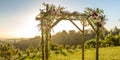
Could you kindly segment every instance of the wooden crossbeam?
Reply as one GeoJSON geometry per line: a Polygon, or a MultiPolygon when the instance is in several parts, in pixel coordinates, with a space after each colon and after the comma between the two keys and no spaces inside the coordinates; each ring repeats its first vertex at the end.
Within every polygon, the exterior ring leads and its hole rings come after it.
{"type": "Polygon", "coordinates": [[[61,21],[62,20],[56,20],[51,27],[51,29],[61,21]]]}
{"type": "Polygon", "coordinates": [[[69,20],[79,31],[84,32],[71,20],[69,20]]]}
{"type": "Polygon", "coordinates": [[[93,25],[90,21],[91,20],[87,19],[88,22],[94,31],[96,32],[96,30],[93,25]]]}

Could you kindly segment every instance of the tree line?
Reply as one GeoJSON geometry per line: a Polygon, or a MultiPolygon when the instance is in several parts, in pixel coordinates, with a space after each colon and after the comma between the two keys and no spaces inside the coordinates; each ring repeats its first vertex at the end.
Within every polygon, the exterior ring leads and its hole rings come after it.
{"type": "MultiPolygon", "coordinates": [[[[78,31],[77,33],[75,30],[71,30],[68,32],[67,33],[64,29],[63,31],[59,32],[54,35],[51,36],[51,44],[62,45],[64,46],[67,45],[73,46],[74,44],[74,46],[81,45],[82,41],[81,43],[82,37],[82,33],[78,31]]],[[[104,34],[100,35],[100,39],[99,42],[102,47],[102,45],[109,46],[116,46],[120,45],[120,29],[116,27],[115,28],[109,31],[105,30],[104,34]]],[[[24,50],[31,46],[37,48],[38,46],[41,47],[41,37],[40,36],[36,36],[36,37],[28,39],[29,40],[24,40],[24,39],[18,42],[16,42],[15,41],[14,46],[22,50],[24,50]]],[[[85,30],[85,47],[87,44],[90,48],[91,45],[91,47],[95,47],[95,42],[96,34],[89,29],[90,30],[85,30]]]]}

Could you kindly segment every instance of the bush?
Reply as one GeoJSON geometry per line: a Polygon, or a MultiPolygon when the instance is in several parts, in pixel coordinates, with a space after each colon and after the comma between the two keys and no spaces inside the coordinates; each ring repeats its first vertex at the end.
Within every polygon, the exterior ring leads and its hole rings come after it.
{"type": "Polygon", "coordinates": [[[30,50],[28,49],[26,50],[27,56],[30,56],[30,50]]]}
{"type": "Polygon", "coordinates": [[[0,55],[2,58],[11,59],[11,57],[15,55],[16,51],[15,53],[15,47],[12,45],[8,43],[3,43],[5,44],[1,44],[0,47],[0,55]]]}
{"type": "Polygon", "coordinates": [[[104,40],[106,41],[108,47],[109,46],[120,46],[120,34],[118,34],[114,36],[112,34],[108,34],[105,38],[104,40]]]}
{"type": "Polygon", "coordinates": [[[106,41],[102,40],[104,41],[100,41],[101,43],[100,42],[100,47],[107,47],[106,44],[107,44],[106,41]]]}
{"type": "Polygon", "coordinates": [[[73,50],[67,50],[67,52],[71,53],[75,53],[74,52],[73,50]]]}
{"type": "Polygon", "coordinates": [[[65,56],[67,56],[67,52],[63,51],[60,53],[65,56]]]}
{"type": "Polygon", "coordinates": [[[65,49],[69,50],[71,48],[69,47],[71,46],[67,45],[66,44],[65,49]]]}
{"type": "Polygon", "coordinates": [[[56,55],[60,54],[60,52],[61,51],[57,50],[55,52],[56,55]]]}
{"type": "Polygon", "coordinates": [[[96,39],[93,39],[89,40],[85,42],[85,47],[88,48],[95,48],[95,43],[96,45],[95,40],[96,39]]]}
{"type": "Polygon", "coordinates": [[[20,52],[19,50],[18,55],[20,57],[23,55],[21,50],[20,52]]]}
{"type": "Polygon", "coordinates": [[[59,46],[60,53],[61,52],[63,51],[63,46],[59,46]]]}
{"type": "Polygon", "coordinates": [[[81,45],[77,45],[76,49],[77,47],[77,49],[81,49],[81,45]]]}
{"type": "Polygon", "coordinates": [[[71,48],[71,49],[75,50],[76,48],[74,44],[71,48]]]}
{"type": "Polygon", "coordinates": [[[50,44],[50,50],[59,50],[59,46],[56,44],[50,44]]]}

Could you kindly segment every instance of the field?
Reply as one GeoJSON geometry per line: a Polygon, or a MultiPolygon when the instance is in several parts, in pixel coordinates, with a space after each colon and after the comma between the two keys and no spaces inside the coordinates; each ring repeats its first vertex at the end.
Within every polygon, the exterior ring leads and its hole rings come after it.
{"type": "MultiPolygon", "coordinates": [[[[118,47],[112,47],[100,48],[99,52],[100,50],[99,54],[100,52],[99,56],[99,60],[120,60],[120,46],[116,46],[118,47]]],[[[55,54],[55,51],[52,51],[50,55],[49,60],[81,60],[82,56],[81,53],[81,49],[75,49],[77,50],[72,51],[74,50],[69,51],[69,52],[66,50],[63,51],[67,53],[65,55],[63,54],[55,54]]],[[[89,48],[91,49],[85,49],[85,60],[95,60],[95,49],[93,48],[89,48]]],[[[36,60],[40,60],[40,57],[38,55],[35,57],[31,56],[30,58],[30,56],[25,58],[25,60],[34,60],[32,59],[36,60]]]]}
{"type": "MultiPolygon", "coordinates": [[[[120,47],[108,47],[106,48],[100,48],[100,57],[99,55],[100,60],[120,60],[120,47]]],[[[50,60],[81,60],[81,49],[80,51],[73,53],[70,54],[69,52],[68,56],[60,56],[62,55],[54,56],[50,57],[50,60]]],[[[86,49],[85,52],[85,60],[95,60],[95,49],[86,49]]]]}

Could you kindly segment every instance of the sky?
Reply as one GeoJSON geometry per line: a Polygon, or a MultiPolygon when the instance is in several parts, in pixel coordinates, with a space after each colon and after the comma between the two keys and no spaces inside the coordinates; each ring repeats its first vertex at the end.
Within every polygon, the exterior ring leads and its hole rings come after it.
{"type": "MultiPolygon", "coordinates": [[[[0,38],[27,38],[37,36],[35,35],[40,35],[40,32],[37,26],[37,24],[40,22],[36,21],[35,22],[35,18],[39,12],[39,9],[43,9],[44,8],[42,4],[43,3],[53,4],[58,6],[59,5],[64,6],[66,10],[72,11],[76,11],[83,12],[85,8],[89,7],[92,8],[99,8],[104,10],[104,14],[108,17],[106,17],[108,20],[106,22],[105,28],[109,29],[107,30],[113,29],[116,25],[119,29],[120,27],[120,23],[119,19],[120,15],[120,3],[119,3],[120,1],[118,0],[114,1],[116,0],[0,0],[0,38]]],[[[70,30],[74,30],[78,31],[77,28],[76,28],[68,21],[62,21],[58,24],[52,29],[52,33],[54,34],[60,31],[64,30],[68,31],[70,30]]],[[[80,26],[78,21],[75,21],[75,23],[77,23],[80,27],[82,26],[80,26]]]]}

